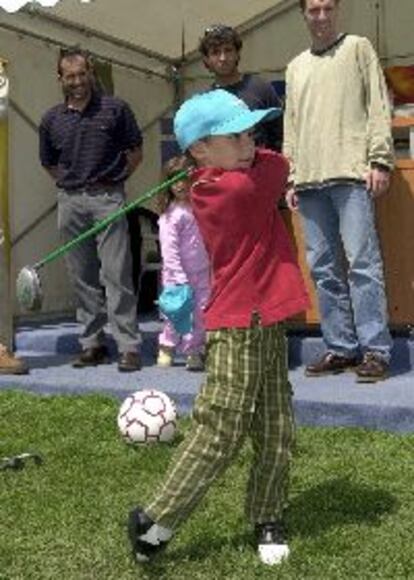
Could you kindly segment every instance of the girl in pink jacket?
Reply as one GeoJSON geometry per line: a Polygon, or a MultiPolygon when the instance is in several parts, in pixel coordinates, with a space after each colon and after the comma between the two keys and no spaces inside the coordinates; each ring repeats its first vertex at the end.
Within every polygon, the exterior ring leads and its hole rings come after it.
{"type": "MultiPolygon", "coordinates": [[[[204,370],[203,354],[205,339],[205,330],[203,320],[203,312],[209,299],[210,289],[209,260],[191,207],[189,193],[190,193],[188,180],[183,180],[174,183],[166,193],[161,197],[160,204],[159,232],[162,258],[162,286],[189,284],[193,291],[194,305],[192,331],[182,336],[178,334],[173,325],[167,318],[163,329],[159,336],[159,351],[157,362],[158,366],[167,367],[172,365],[174,352],[181,352],[187,356],[186,369],[193,371],[204,370]]],[[[188,168],[188,161],[182,157],[174,157],[167,162],[164,169],[165,178],[172,177],[181,170],[188,168]]]]}

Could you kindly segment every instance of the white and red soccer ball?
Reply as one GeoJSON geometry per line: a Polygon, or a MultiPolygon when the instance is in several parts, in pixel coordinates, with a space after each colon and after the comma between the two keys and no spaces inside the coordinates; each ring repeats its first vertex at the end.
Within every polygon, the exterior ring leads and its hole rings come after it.
{"type": "Polygon", "coordinates": [[[136,391],[128,396],[123,402],[120,407],[117,419],[118,426],[121,433],[124,438],[128,443],[143,444],[171,441],[175,434],[177,417],[177,410],[175,404],[165,393],[152,389],[136,391]]]}

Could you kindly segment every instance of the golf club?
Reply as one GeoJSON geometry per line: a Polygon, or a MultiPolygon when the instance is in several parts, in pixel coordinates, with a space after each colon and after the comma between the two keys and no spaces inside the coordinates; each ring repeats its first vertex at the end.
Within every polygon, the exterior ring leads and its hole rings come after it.
{"type": "Polygon", "coordinates": [[[65,254],[75,246],[81,243],[88,238],[103,230],[110,224],[133,209],[139,206],[176,182],[186,178],[189,176],[188,170],[183,170],[172,177],[164,181],[123,207],[109,215],[105,218],[73,239],[52,251],[43,258],[31,266],[26,266],[21,269],[16,280],[16,292],[17,298],[20,304],[25,310],[32,311],[37,311],[42,307],[43,295],[38,271],[45,265],[65,254]]]}

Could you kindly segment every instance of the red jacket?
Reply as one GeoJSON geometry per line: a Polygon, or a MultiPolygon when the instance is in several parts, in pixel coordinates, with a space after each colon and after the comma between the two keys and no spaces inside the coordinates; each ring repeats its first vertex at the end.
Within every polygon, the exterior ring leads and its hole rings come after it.
{"type": "Polygon", "coordinates": [[[285,190],[288,171],[288,162],[282,155],[266,150],[257,150],[255,162],[251,168],[231,171],[214,168],[199,168],[193,173],[191,198],[195,215],[210,259],[212,271],[212,290],[210,300],[205,312],[205,322],[207,330],[223,328],[245,328],[250,326],[253,311],[259,312],[263,326],[278,322],[306,309],[310,304],[301,274],[293,253],[287,231],[277,208],[277,202],[285,190]]]}

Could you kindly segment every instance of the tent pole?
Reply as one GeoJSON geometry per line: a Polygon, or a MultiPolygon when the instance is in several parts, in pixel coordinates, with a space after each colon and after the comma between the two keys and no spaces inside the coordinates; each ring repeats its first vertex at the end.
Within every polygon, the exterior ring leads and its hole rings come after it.
{"type": "Polygon", "coordinates": [[[379,0],[375,0],[374,8],[375,12],[375,47],[378,55],[379,53],[380,55],[380,41],[381,25],[380,8],[380,4],[379,0]]]}
{"type": "Polygon", "coordinates": [[[6,68],[7,62],[0,57],[0,342],[9,349],[12,349],[13,333],[12,328],[13,314],[10,291],[10,276],[11,254],[9,219],[8,192],[8,96],[9,83],[6,68]]]}
{"type": "Polygon", "coordinates": [[[177,110],[183,101],[184,99],[184,82],[183,76],[181,71],[186,59],[185,54],[185,26],[183,21],[181,32],[181,58],[174,63],[170,68],[171,80],[173,84],[174,95],[173,100],[174,106],[174,110],[177,110]]]}

